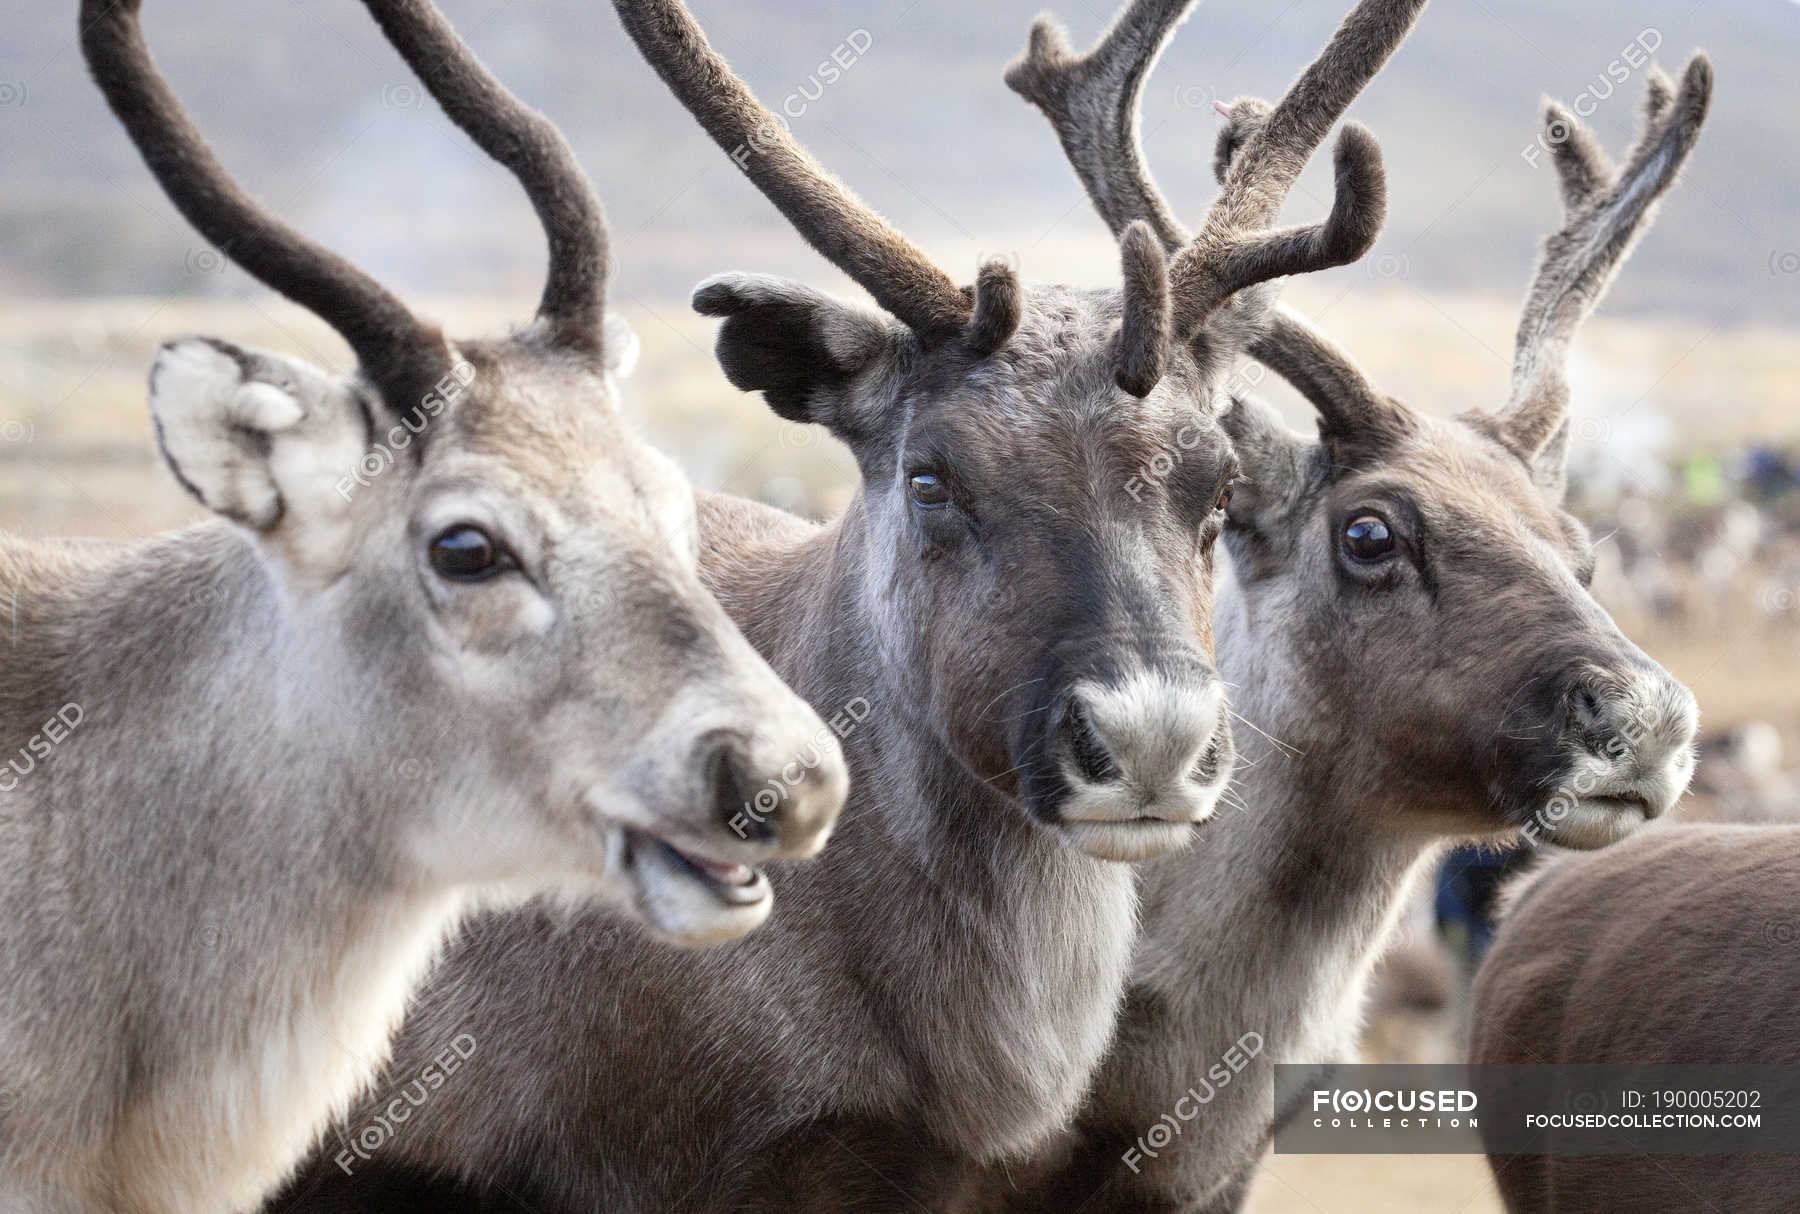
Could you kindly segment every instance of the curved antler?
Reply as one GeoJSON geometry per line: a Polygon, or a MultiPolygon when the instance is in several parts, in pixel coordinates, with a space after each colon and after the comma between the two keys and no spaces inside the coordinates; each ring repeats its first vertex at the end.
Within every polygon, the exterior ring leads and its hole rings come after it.
{"type": "Polygon", "coordinates": [[[82,49],[93,77],[169,199],[206,240],[261,282],[319,315],[346,338],[366,374],[392,402],[410,399],[441,378],[451,363],[447,346],[437,328],[419,320],[393,295],[347,261],[281,223],[254,201],[225,171],[154,64],[138,23],[139,0],[83,0],[80,13],[82,49]]]}
{"type": "Polygon", "coordinates": [[[1352,439],[1405,432],[1412,412],[1402,403],[1380,391],[1347,353],[1314,327],[1306,317],[1281,302],[1272,310],[1270,330],[1251,344],[1250,355],[1274,370],[1312,405],[1319,416],[1320,433],[1325,438],[1352,439]]]}
{"type": "Polygon", "coordinates": [[[549,265],[538,313],[548,326],[553,344],[598,356],[602,351],[608,240],[602,205],[559,128],[510,92],[477,58],[430,0],[364,0],[368,9],[387,37],[451,119],[487,154],[510,170],[525,189],[544,228],[549,246],[549,265]]]}
{"type": "Polygon", "coordinates": [[[1095,208],[1116,236],[1135,220],[1146,221],[1171,257],[1193,238],[1169,208],[1144,159],[1141,141],[1140,102],[1142,87],[1180,23],[1190,14],[1196,0],[1144,0],[1123,10],[1086,56],[1076,56],[1065,29],[1050,15],[1039,16],[1031,27],[1026,54],[1008,66],[1004,78],[1008,86],[1046,115],[1095,208]]]}
{"type": "Polygon", "coordinates": [[[1124,230],[1121,242],[1124,299],[1121,324],[1115,339],[1115,380],[1122,389],[1140,398],[1148,395],[1165,372],[1172,319],[1172,309],[1166,255],[1149,223],[1136,220],[1124,230]]]}
{"type": "Polygon", "coordinates": [[[1524,305],[1516,336],[1510,400],[1493,420],[1503,441],[1527,458],[1541,450],[1565,424],[1569,401],[1567,355],[1574,334],[1594,308],[1653,216],[1659,199],[1671,187],[1693,146],[1707,115],[1712,86],[1711,64],[1703,53],[1688,62],[1678,92],[1663,72],[1653,68],[1647,80],[1643,130],[1622,171],[1616,174],[1591,133],[1560,103],[1546,102],[1543,127],[1559,176],[1565,208],[1564,227],[1547,238],[1524,305]]]}
{"type": "Polygon", "coordinates": [[[1008,84],[1047,114],[1097,209],[1116,233],[1135,218],[1148,222],[1174,257],[1171,269],[1176,341],[1193,341],[1208,318],[1236,292],[1280,276],[1339,265],[1361,256],[1371,246],[1385,214],[1385,187],[1377,145],[1364,128],[1350,123],[1336,145],[1337,191],[1331,215],[1322,225],[1268,231],[1298,174],[1328,131],[1409,32],[1426,0],[1363,0],[1245,143],[1197,235],[1190,237],[1173,216],[1145,166],[1139,133],[1138,102],[1144,80],[1191,5],[1191,0],[1134,0],[1086,56],[1074,57],[1065,34],[1046,18],[1035,23],[1026,55],[1007,72],[1008,84]]]}
{"type": "MultiPolygon", "coordinates": [[[[1273,310],[1268,330],[1253,340],[1248,350],[1252,356],[1271,368],[1306,398],[1319,415],[1322,436],[1343,439],[1394,434],[1407,430],[1412,410],[1380,390],[1352,358],[1299,312],[1278,301],[1273,310]]],[[[1228,104],[1215,101],[1215,107],[1227,120],[1217,139],[1214,164],[1216,179],[1224,182],[1233,158],[1272,109],[1266,102],[1255,98],[1239,98],[1228,104]]]]}
{"type": "MultiPolygon", "coordinates": [[[[815,250],[870,292],[878,303],[921,336],[936,341],[965,333],[978,309],[942,270],[813,158],[722,60],[680,0],[614,0],[614,5],[630,37],[683,105],[815,250]]],[[[999,327],[989,322],[972,334],[977,344],[993,341],[999,327]]],[[[1011,274],[983,273],[983,281],[994,282],[1011,274]]],[[[1005,317],[1007,309],[988,309],[987,317],[1005,317]]]]}
{"type": "MultiPolygon", "coordinates": [[[[1263,102],[1243,98],[1220,110],[1233,120],[1222,135],[1215,167],[1223,190],[1208,220],[1217,223],[1210,251],[1202,253],[1194,237],[1174,216],[1143,157],[1140,129],[1141,89],[1176,28],[1192,8],[1190,0],[1140,0],[1125,9],[1087,55],[1075,56],[1062,29],[1046,16],[1033,24],[1027,53],[1007,69],[1007,84],[1046,114],[1092,203],[1115,234],[1136,220],[1147,223],[1169,253],[1185,260],[1184,337],[1190,337],[1230,292],[1271,277],[1353,261],[1371,246],[1385,212],[1385,188],[1377,146],[1360,125],[1348,125],[1336,151],[1338,186],[1331,215],[1324,224],[1278,232],[1253,232],[1260,215],[1272,218],[1313,147],[1406,35],[1424,2],[1359,5],[1281,102],[1296,133],[1286,147],[1263,131],[1277,110],[1263,102]],[[1235,154],[1255,143],[1264,162],[1279,166],[1259,182],[1254,168],[1239,167],[1236,186],[1229,186],[1235,154]],[[1245,209],[1233,200],[1255,190],[1262,206],[1245,209]],[[1218,269],[1203,272],[1209,256],[1218,269]]],[[[1309,395],[1331,430],[1348,431],[1391,420],[1402,407],[1378,391],[1345,355],[1289,309],[1281,309],[1250,351],[1309,395]]]]}

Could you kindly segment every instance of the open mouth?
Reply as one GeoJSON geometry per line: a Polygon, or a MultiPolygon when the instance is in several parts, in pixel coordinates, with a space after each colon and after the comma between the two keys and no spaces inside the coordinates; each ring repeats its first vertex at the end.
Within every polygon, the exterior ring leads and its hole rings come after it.
{"type": "Polygon", "coordinates": [[[769,883],[761,870],[741,863],[716,861],[680,849],[657,837],[629,829],[625,835],[631,866],[646,887],[654,880],[676,880],[699,886],[724,904],[733,907],[753,905],[770,897],[769,883]]]}

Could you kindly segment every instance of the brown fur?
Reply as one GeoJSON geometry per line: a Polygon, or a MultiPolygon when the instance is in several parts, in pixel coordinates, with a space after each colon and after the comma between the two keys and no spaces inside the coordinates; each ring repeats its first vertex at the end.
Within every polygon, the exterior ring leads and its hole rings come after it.
{"type": "MultiPolygon", "coordinates": [[[[1650,831],[1600,853],[1559,857],[1523,879],[1475,985],[1470,1059],[1476,1063],[1793,1064],[1800,1060],[1800,966],[1795,966],[1795,907],[1800,905],[1800,827],[1674,826],[1650,831]]],[[[1685,1210],[1776,1214],[1800,1206],[1800,1158],[1790,1155],[1656,1157],[1489,1157],[1508,1209],[1517,1213],[1599,1214],[1616,1210],[1685,1210]]]]}
{"type": "MultiPolygon", "coordinates": [[[[963,1168],[1040,1142],[1072,1111],[1110,1034],[1133,934],[1131,873],[1095,858],[1147,858],[1187,843],[1232,759],[1208,657],[1211,551],[1233,465],[1212,423],[1225,369],[1251,326],[1215,326],[1204,351],[1171,343],[1163,377],[1140,399],[1118,387],[1115,336],[1126,306],[1119,294],[1039,285],[1022,291],[1011,339],[993,350],[924,316],[912,292],[890,307],[900,323],[779,279],[729,274],[701,285],[695,306],[722,319],[717,349],[726,376],[791,420],[827,425],[857,456],[862,486],[845,516],[817,530],[744,502],[709,498],[702,509],[708,582],[770,662],[828,716],[850,696],[867,695],[876,712],[844,741],[856,779],[845,820],[821,864],[776,872],[783,914],[741,944],[696,958],[660,951],[636,933],[586,919],[567,934],[531,915],[494,919],[471,931],[402,1031],[397,1074],[454,1023],[502,1043],[462,1084],[421,1110],[373,1168],[346,1179],[321,1160],[289,1197],[307,1209],[372,1210],[392,1189],[380,1173],[439,1174],[552,1211],[742,1209],[808,1192],[840,1192],[858,1156],[911,1161],[913,1192],[871,1182],[860,1209],[955,1201],[963,1168]],[[930,506],[913,496],[922,473],[934,492],[930,506]]],[[[629,30],[717,141],[739,136],[756,109],[678,6],[620,3],[629,30]]],[[[832,190],[801,188],[815,170],[777,152],[769,171],[800,185],[767,188],[816,245],[819,225],[838,227],[826,247],[885,303],[857,216],[835,216],[832,190]]]]}
{"type": "MultiPolygon", "coordinates": [[[[567,930],[528,915],[487,920],[463,940],[403,1028],[392,1073],[403,1076],[453,1022],[496,1049],[413,1117],[405,1135],[350,1179],[323,1157],[277,1209],[371,1210],[388,1199],[388,1169],[445,1174],[512,1193],[543,1211],[776,1208],[794,1192],[838,1192],[855,1183],[862,1142],[887,1144],[871,1160],[911,1159],[905,1191],[870,1180],[856,1209],[904,1208],[959,1180],[959,1166],[1039,1138],[1072,1109],[1110,1032],[1133,933],[1131,870],[1084,853],[1063,821],[1055,725],[1076,676],[1112,686],[1110,672],[1151,671],[1176,696],[1207,694],[1212,674],[1195,640],[1209,612],[1208,528],[1228,466],[1206,441],[1135,503],[1124,487],[1141,463],[1197,419],[1174,377],[1144,402],[1118,392],[1104,339],[1071,351],[1052,342],[1071,312],[1093,333],[1092,301],[1072,292],[1033,300],[1017,340],[945,381],[942,365],[885,366],[875,384],[805,387],[805,398],[851,440],[869,476],[848,514],[823,528],[734,498],[704,497],[701,518],[707,583],[771,662],[829,718],[852,696],[866,696],[874,711],[843,742],[855,776],[849,810],[820,863],[772,872],[781,912],[745,943],[690,958],[589,917],[567,930]],[[906,470],[930,454],[969,513],[921,514],[907,505],[906,470]],[[1049,397],[1017,391],[1020,383],[1046,384],[1049,397]]],[[[1145,726],[1145,736],[1182,737],[1209,722],[1184,715],[1145,726]]]]}
{"type": "MultiPolygon", "coordinates": [[[[1146,867],[1144,925],[1117,1037],[1071,1136],[1026,1161],[989,1169],[990,1207],[1030,1211],[1230,1211],[1240,1207],[1270,1127],[1271,1064],[1350,1058],[1363,988],[1409,884],[1443,840],[1526,828],[1558,796],[1575,802],[1549,837],[1578,846],[1607,842],[1672,805],[1692,772],[1693,698],[1623,637],[1584,589],[1593,554],[1582,527],[1560,509],[1560,448],[1528,463],[1493,433],[1493,418],[1419,416],[1373,387],[1343,354],[1285,311],[1264,346],[1321,408],[1320,441],[1292,436],[1264,406],[1241,400],[1224,417],[1245,472],[1225,532],[1236,579],[1220,601],[1220,660],[1243,718],[1257,727],[1238,789],[1247,810],[1218,824],[1212,845],[1146,867]],[[1267,1048],[1153,1156],[1139,1141],[1249,1029],[1267,1048]],[[1347,523],[1373,514],[1397,537],[1395,557],[1363,563],[1339,545],[1347,523]]],[[[1088,123],[1120,132],[1135,124],[1135,95],[1156,42],[1140,37],[1091,82],[1114,86],[1059,98],[1052,112],[1067,143],[1086,150],[1101,145],[1088,123]]],[[[1121,199],[1161,205],[1139,159],[1090,157],[1075,164],[1097,206],[1117,224],[1121,199]],[[1108,164],[1131,176],[1095,177],[1108,164]]],[[[1241,101],[1220,144],[1227,158],[1270,107],[1241,101]]]]}

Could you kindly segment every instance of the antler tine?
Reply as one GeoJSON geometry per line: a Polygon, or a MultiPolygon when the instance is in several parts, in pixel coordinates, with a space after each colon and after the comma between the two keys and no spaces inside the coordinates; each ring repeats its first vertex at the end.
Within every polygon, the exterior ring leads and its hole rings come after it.
{"type": "Polygon", "coordinates": [[[1087,55],[1074,57],[1065,30],[1047,15],[1033,23],[1026,53],[1006,69],[1006,84],[1045,114],[1092,202],[1116,237],[1136,220],[1147,222],[1169,255],[1177,253],[1192,238],[1168,206],[1143,158],[1139,101],[1143,85],[1174,33],[1195,7],[1196,0],[1138,0],[1124,10],[1087,55]]]}
{"type": "Polygon", "coordinates": [[[1572,211],[1614,179],[1616,170],[1592,131],[1582,125],[1561,103],[1546,102],[1543,125],[1556,165],[1566,213],[1572,211]]]}
{"type": "MultiPolygon", "coordinates": [[[[1277,303],[1271,314],[1271,327],[1249,345],[1251,355],[1275,371],[1309,401],[1320,415],[1320,432],[1329,437],[1350,438],[1405,429],[1412,411],[1380,390],[1345,352],[1315,327],[1308,319],[1285,303],[1277,303]]],[[[1228,175],[1231,161],[1273,110],[1259,98],[1239,98],[1228,104],[1214,103],[1227,120],[1218,137],[1214,166],[1216,176],[1222,183],[1228,175]]]]}
{"type": "Polygon", "coordinates": [[[939,340],[961,333],[972,319],[972,304],[947,275],[813,158],[722,60],[680,0],[613,0],[629,36],[679,100],[815,250],[871,293],[878,303],[924,338],[939,340]]]}
{"type": "Polygon", "coordinates": [[[483,65],[430,0],[364,0],[368,9],[387,37],[451,119],[491,157],[509,169],[524,187],[544,227],[549,247],[549,267],[538,311],[554,344],[598,356],[602,352],[608,249],[603,207],[560,130],[540,113],[520,101],[483,65]]]}
{"type": "Polygon", "coordinates": [[[1121,238],[1124,302],[1121,325],[1116,336],[1115,381],[1125,391],[1141,398],[1147,396],[1165,372],[1172,319],[1166,255],[1150,223],[1136,220],[1126,228],[1121,238]]]}
{"type": "Polygon", "coordinates": [[[204,238],[261,282],[319,315],[342,334],[356,354],[366,375],[392,399],[405,400],[439,380],[449,366],[449,352],[440,331],[416,318],[396,297],[347,261],[281,223],[254,201],[225,171],[154,64],[137,18],[141,0],[82,0],[80,41],[92,75],[168,198],[204,238]]]}
{"type": "MultiPolygon", "coordinates": [[[[1047,115],[1090,200],[1116,235],[1137,219],[1146,222],[1169,254],[1179,254],[1193,238],[1174,216],[1142,156],[1139,102],[1144,84],[1174,32],[1193,7],[1191,0],[1138,0],[1127,7],[1088,54],[1074,57],[1063,29],[1046,16],[1034,24],[1026,54],[1007,69],[1006,83],[1047,115]]],[[[1320,411],[1329,428],[1347,432],[1389,419],[1402,407],[1378,391],[1341,350],[1317,333],[1297,313],[1284,309],[1276,315],[1273,330],[1251,347],[1251,353],[1295,384],[1320,411]]],[[[1221,135],[1216,170],[1223,185],[1233,156],[1266,122],[1273,108],[1256,99],[1240,99],[1224,110],[1230,122],[1221,135]]],[[[1334,211],[1341,230],[1319,237],[1305,231],[1271,234],[1274,242],[1316,239],[1331,247],[1346,238],[1341,229],[1351,219],[1379,226],[1381,205],[1334,211]]],[[[1380,194],[1379,183],[1352,182],[1350,190],[1380,194]]]]}
{"type": "Polygon", "coordinates": [[[1323,51],[1290,87],[1234,159],[1198,237],[1178,254],[1171,269],[1179,340],[1191,340],[1214,311],[1238,291],[1274,277],[1325,268],[1357,259],[1371,247],[1385,213],[1385,190],[1377,144],[1364,128],[1352,123],[1341,134],[1336,147],[1337,187],[1331,215],[1322,225],[1266,233],[1311,153],[1408,34],[1427,0],[1362,0],[1339,27],[1323,51]]]}
{"type": "Polygon", "coordinates": [[[1546,124],[1569,123],[1569,137],[1558,142],[1578,149],[1555,157],[1568,214],[1563,228],[1546,239],[1516,334],[1511,397],[1497,419],[1503,439],[1523,455],[1536,454],[1565,423],[1568,405],[1567,352],[1576,330],[1597,305],[1636,241],[1653,219],[1658,200],[1674,183],[1706,119],[1712,88],[1712,68],[1705,54],[1695,54],[1686,67],[1679,90],[1673,92],[1665,78],[1652,75],[1646,101],[1644,130],[1623,169],[1615,176],[1596,177],[1606,165],[1587,153],[1596,148],[1589,133],[1560,107],[1547,106],[1546,124]]]}

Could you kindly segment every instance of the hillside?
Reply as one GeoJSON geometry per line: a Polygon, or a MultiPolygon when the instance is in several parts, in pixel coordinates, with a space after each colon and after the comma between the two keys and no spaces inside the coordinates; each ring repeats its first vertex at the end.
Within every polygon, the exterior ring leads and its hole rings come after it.
{"type": "MultiPolygon", "coordinates": [[[[1581,0],[1441,0],[1354,112],[1383,138],[1394,188],[1392,218],[1373,259],[1336,275],[1346,287],[1372,274],[1423,290],[1517,294],[1539,235],[1556,214],[1554,182],[1521,154],[1532,135],[1537,96],[1607,89],[1606,67],[1640,34],[1673,67],[1696,45],[1714,55],[1719,82],[1713,118],[1687,178],[1611,302],[1614,311],[1692,313],[1725,325],[1794,320],[1800,249],[1790,216],[1800,183],[1794,148],[1800,104],[1800,7],[1789,0],[1655,0],[1628,8],[1581,0]]],[[[542,260],[537,236],[518,191],[449,127],[351,0],[225,6],[196,0],[152,0],[146,18],[153,47],[228,162],[282,213],[410,291],[528,290],[542,260]]],[[[1042,121],[999,81],[1041,1],[868,3],[839,0],[695,0],[717,42],[768,100],[819,90],[813,68],[845,40],[868,47],[794,124],[824,160],[960,275],[984,252],[1013,254],[1032,277],[1105,281],[1113,258],[1042,121]]],[[[620,245],[621,288],[642,299],[676,299],[701,274],[733,266],[824,276],[821,267],[679,110],[629,48],[607,5],[591,0],[497,6],[454,0],[445,5],[496,70],[564,126],[606,198],[620,245]]],[[[10,295],[233,293],[244,289],[236,271],[219,271],[155,189],[80,67],[71,1],[19,8],[0,38],[0,286],[10,295]]],[[[1345,0],[1297,0],[1284,8],[1208,3],[1186,25],[1147,91],[1145,125],[1152,160],[1169,194],[1197,215],[1211,197],[1212,97],[1278,92],[1341,17],[1345,0]]],[[[1635,78],[1598,104],[1594,120],[1615,147],[1628,136],[1641,83],[1635,78]]],[[[1081,42],[1095,35],[1110,6],[1092,1],[1055,5],[1081,42]]],[[[1316,215],[1330,183],[1316,165],[1290,211],[1316,215]]]]}

